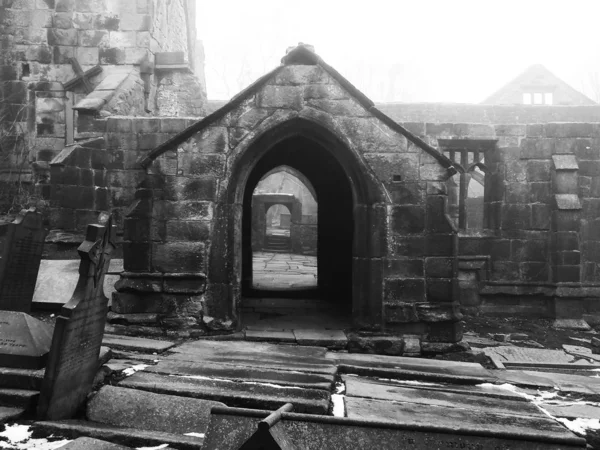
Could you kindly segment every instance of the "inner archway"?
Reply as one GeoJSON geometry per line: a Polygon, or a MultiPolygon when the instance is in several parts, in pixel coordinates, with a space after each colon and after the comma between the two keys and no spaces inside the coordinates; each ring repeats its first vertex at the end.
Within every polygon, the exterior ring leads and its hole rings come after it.
{"type": "MultiPolygon", "coordinates": [[[[311,304],[321,310],[329,308],[336,310],[338,314],[350,317],[352,309],[352,253],[354,228],[352,187],[347,175],[340,164],[330,152],[320,144],[303,136],[294,136],[283,140],[272,146],[256,164],[250,174],[244,191],[243,212],[243,256],[242,273],[243,277],[242,298],[311,299],[317,301],[301,303],[306,309],[311,304]],[[252,213],[257,204],[255,189],[266,174],[272,174],[277,166],[286,166],[301,174],[311,186],[318,201],[316,219],[317,243],[316,260],[317,264],[316,289],[310,292],[305,289],[280,289],[275,292],[257,288],[253,282],[252,257],[252,233],[255,226],[257,215],[267,214],[268,210],[252,213]]],[[[302,222],[302,218],[294,218],[294,212],[291,212],[291,224],[302,222]]],[[[289,307],[295,303],[283,301],[279,303],[289,307]]],[[[267,197],[260,200],[269,206],[267,197]]],[[[275,310],[278,304],[271,302],[275,310]]]]}

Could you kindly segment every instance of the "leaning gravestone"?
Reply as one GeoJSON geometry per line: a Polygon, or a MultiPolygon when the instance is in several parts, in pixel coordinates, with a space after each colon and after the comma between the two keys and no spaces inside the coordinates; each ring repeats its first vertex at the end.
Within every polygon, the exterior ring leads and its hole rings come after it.
{"type": "Polygon", "coordinates": [[[31,304],[38,274],[46,232],[43,226],[42,215],[33,208],[22,210],[19,215],[13,222],[0,225],[0,310],[17,311],[29,313],[31,309],[31,304]]]}
{"type": "Polygon", "coordinates": [[[85,240],[78,249],[81,258],[79,270],[79,280],[72,298],[63,306],[57,319],[47,366],[40,394],[37,413],[40,418],[50,420],[70,418],[82,404],[90,391],[95,377],[108,307],[108,301],[103,291],[103,282],[110,263],[111,254],[114,249],[114,230],[112,224],[112,217],[104,215],[106,225],[89,225],[87,231],[85,240]]]}

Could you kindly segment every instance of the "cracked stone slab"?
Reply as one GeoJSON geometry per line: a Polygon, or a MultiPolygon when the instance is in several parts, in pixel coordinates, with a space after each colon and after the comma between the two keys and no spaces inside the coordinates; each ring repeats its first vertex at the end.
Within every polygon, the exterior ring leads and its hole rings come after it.
{"type": "Polygon", "coordinates": [[[293,329],[296,341],[299,345],[316,346],[322,346],[335,349],[344,349],[348,342],[345,333],[341,330],[309,329],[293,329]]]}
{"type": "Polygon", "coordinates": [[[103,340],[103,345],[112,348],[133,351],[139,351],[149,353],[160,353],[173,347],[175,344],[174,342],[135,337],[116,335],[105,334],[103,340]]]}

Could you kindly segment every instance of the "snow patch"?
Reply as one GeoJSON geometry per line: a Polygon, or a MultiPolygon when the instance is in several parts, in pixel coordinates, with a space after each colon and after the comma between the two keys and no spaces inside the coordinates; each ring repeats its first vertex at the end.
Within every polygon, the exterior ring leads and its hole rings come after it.
{"type": "Polygon", "coordinates": [[[443,385],[439,383],[427,382],[412,380],[403,380],[393,379],[381,378],[377,378],[377,380],[381,381],[392,382],[402,384],[411,385],[430,386],[434,386],[438,387],[443,386],[443,385]]]}
{"type": "Polygon", "coordinates": [[[32,432],[29,426],[25,425],[13,424],[15,425],[7,425],[4,431],[0,433],[0,437],[5,438],[8,442],[0,439],[0,448],[16,450],[26,450],[30,449],[43,450],[54,450],[72,441],[66,439],[53,441],[51,442],[44,438],[36,439],[31,439],[32,432]]]}
{"type": "Polygon", "coordinates": [[[123,374],[127,376],[131,376],[132,375],[138,371],[144,370],[147,366],[148,368],[150,366],[146,364],[138,364],[124,370],[123,369],[123,374]]]}
{"type": "Polygon", "coordinates": [[[205,434],[203,433],[189,432],[191,433],[185,433],[184,435],[193,437],[204,438],[205,436],[205,434]]]}
{"type": "Polygon", "coordinates": [[[335,394],[344,394],[346,390],[345,383],[341,382],[336,382],[335,385],[335,394]]]}
{"type": "Polygon", "coordinates": [[[279,389],[304,389],[296,386],[285,386],[271,383],[250,381],[233,380],[227,379],[209,377],[197,375],[174,375],[172,374],[168,376],[175,377],[193,379],[204,380],[225,382],[230,383],[234,383],[254,385],[258,385],[271,387],[279,389]]]}
{"type": "Polygon", "coordinates": [[[556,418],[556,420],[562,423],[570,430],[576,433],[581,435],[585,435],[588,430],[600,430],[600,419],[595,419],[579,418],[572,420],[567,419],[563,418],[556,418]]]}
{"type": "Polygon", "coordinates": [[[158,450],[163,449],[168,447],[168,444],[164,444],[154,447],[138,447],[135,449],[140,450],[158,450]]]}
{"type": "Polygon", "coordinates": [[[333,404],[333,416],[338,417],[345,417],[345,405],[344,396],[339,394],[332,394],[331,396],[331,400],[333,404]]]}

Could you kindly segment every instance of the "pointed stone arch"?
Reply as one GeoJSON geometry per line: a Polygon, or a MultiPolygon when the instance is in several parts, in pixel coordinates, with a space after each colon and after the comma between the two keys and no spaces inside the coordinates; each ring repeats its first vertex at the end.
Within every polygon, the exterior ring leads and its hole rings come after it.
{"type": "MultiPolygon", "coordinates": [[[[327,163],[336,162],[346,178],[352,196],[351,205],[353,223],[351,249],[351,306],[353,322],[356,326],[378,328],[382,326],[383,276],[383,258],[386,254],[387,236],[386,205],[387,195],[384,187],[370,172],[369,168],[344,140],[327,126],[305,118],[295,117],[266,130],[239,152],[230,167],[231,173],[226,189],[220,192],[218,201],[215,207],[215,223],[219,224],[214,234],[209,257],[209,267],[206,299],[208,314],[239,320],[243,282],[241,277],[244,251],[243,223],[244,199],[248,189],[252,192],[254,185],[269,169],[251,179],[253,171],[265,156],[283,142],[299,138],[315,144],[327,163]]],[[[319,162],[311,159],[310,163],[315,165],[319,162]]]]}

